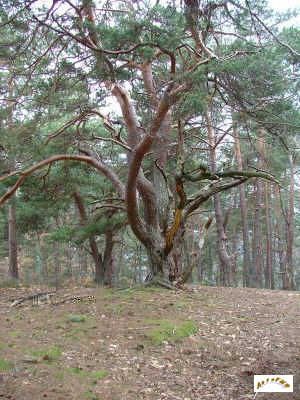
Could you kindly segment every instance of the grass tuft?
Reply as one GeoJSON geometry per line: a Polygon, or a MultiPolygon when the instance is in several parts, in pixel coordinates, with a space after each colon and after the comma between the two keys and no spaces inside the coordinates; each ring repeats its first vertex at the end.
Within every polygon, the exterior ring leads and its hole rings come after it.
{"type": "Polygon", "coordinates": [[[3,372],[11,370],[13,368],[13,364],[11,362],[4,359],[0,358],[0,372],[3,372]]]}
{"type": "Polygon", "coordinates": [[[159,345],[166,341],[172,342],[176,342],[186,337],[188,337],[198,332],[198,328],[195,322],[190,320],[182,322],[183,323],[175,324],[168,320],[158,320],[149,322],[159,326],[149,331],[146,335],[155,345],[159,345]]]}
{"type": "Polygon", "coordinates": [[[52,347],[45,349],[35,350],[31,351],[31,353],[33,356],[41,358],[44,361],[49,362],[53,362],[57,360],[61,357],[62,351],[60,347],[56,346],[52,346],[52,347]]]}
{"type": "Polygon", "coordinates": [[[99,380],[104,378],[108,375],[108,371],[104,370],[92,371],[86,371],[79,367],[72,367],[67,369],[69,370],[68,371],[74,374],[78,375],[82,377],[88,377],[92,378],[96,380],[99,380]]]}

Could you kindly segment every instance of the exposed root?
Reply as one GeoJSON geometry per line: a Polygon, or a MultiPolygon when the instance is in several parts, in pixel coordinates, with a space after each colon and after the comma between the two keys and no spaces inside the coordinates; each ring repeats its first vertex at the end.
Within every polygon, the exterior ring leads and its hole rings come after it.
{"type": "Polygon", "coordinates": [[[157,286],[169,289],[170,290],[175,290],[176,288],[171,282],[159,276],[157,277],[154,276],[154,277],[143,284],[147,287],[150,286],[157,286]]]}

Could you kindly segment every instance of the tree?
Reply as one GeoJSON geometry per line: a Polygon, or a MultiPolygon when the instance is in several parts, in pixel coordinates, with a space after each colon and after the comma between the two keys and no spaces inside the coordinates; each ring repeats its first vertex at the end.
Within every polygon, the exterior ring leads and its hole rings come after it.
{"type": "MultiPolygon", "coordinates": [[[[16,71],[21,89],[29,85],[35,94],[32,100],[27,96],[25,104],[35,114],[42,125],[46,124],[46,118],[52,122],[62,110],[74,114],[57,131],[42,135],[43,149],[30,167],[24,158],[21,169],[3,176],[0,180],[12,179],[13,183],[0,200],[1,205],[14,194],[27,177],[45,167],[61,161],[75,161],[82,162],[94,168],[108,179],[125,205],[128,222],[137,239],[144,245],[148,255],[150,272],[149,279],[169,287],[169,280],[180,280],[185,271],[178,271],[178,251],[183,242],[186,223],[191,214],[218,193],[240,185],[254,177],[275,181],[274,177],[266,172],[212,168],[208,166],[206,157],[199,163],[199,153],[189,153],[188,146],[195,143],[193,136],[197,130],[210,127],[205,119],[211,103],[217,114],[217,125],[226,117],[226,107],[242,112],[259,124],[267,124],[269,115],[266,111],[276,103],[278,94],[268,80],[278,63],[272,63],[261,78],[257,77],[255,82],[245,79],[245,75],[251,76],[258,65],[262,68],[269,63],[268,58],[276,45],[297,59],[300,54],[269,29],[257,13],[267,14],[260,4],[253,1],[249,10],[237,2],[221,3],[185,1],[183,9],[170,5],[163,6],[158,3],[149,9],[143,1],[129,3],[115,2],[116,8],[98,10],[92,0],[84,0],[79,3],[68,2],[67,10],[63,8],[63,2],[56,2],[48,9],[38,9],[34,2],[24,8],[19,4],[7,3],[15,13],[12,19],[8,13],[3,17],[5,24],[18,27],[23,23],[28,24],[31,41],[27,45],[26,57],[20,48],[17,52],[19,60],[23,60],[26,72],[25,83],[20,70],[16,71]],[[103,143],[109,141],[120,155],[126,155],[126,163],[112,163],[107,154],[102,155],[103,143]],[[106,115],[96,108],[113,97],[118,104],[121,115],[106,115]],[[97,117],[101,120],[101,131],[106,133],[95,140],[95,135],[89,135],[84,128],[88,120],[95,122],[97,117]],[[68,146],[61,146],[65,153],[53,153],[52,142],[68,139],[68,146]],[[229,18],[236,32],[218,31],[218,25],[229,18]],[[76,88],[86,95],[83,101],[73,99],[76,88]],[[72,101],[61,104],[64,93],[73,92],[72,101]],[[31,74],[37,74],[37,81],[28,83],[31,74]],[[37,54],[35,46],[37,42],[44,44],[37,54]],[[45,74],[49,74],[49,83],[43,81],[45,74]],[[268,92],[268,97],[264,98],[262,92],[268,92]],[[252,38],[258,34],[258,40],[252,38]],[[28,49],[34,49],[30,55],[28,49]]],[[[276,59],[282,61],[286,53],[282,52],[276,59]]]]}

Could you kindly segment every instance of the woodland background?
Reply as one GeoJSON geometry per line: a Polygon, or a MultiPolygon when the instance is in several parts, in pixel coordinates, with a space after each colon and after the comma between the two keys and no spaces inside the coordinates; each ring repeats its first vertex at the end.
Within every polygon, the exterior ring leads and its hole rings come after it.
{"type": "Polygon", "coordinates": [[[147,280],[166,286],[189,282],[213,285],[265,288],[300,289],[299,214],[299,86],[300,32],[298,27],[284,25],[295,13],[276,14],[262,1],[141,1],[49,1],[0,1],[0,78],[1,82],[0,163],[0,260],[2,285],[8,285],[19,279],[26,284],[41,283],[58,286],[70,280],[84,284],[91,280],[112,286],[127,286],[147,280]]]}

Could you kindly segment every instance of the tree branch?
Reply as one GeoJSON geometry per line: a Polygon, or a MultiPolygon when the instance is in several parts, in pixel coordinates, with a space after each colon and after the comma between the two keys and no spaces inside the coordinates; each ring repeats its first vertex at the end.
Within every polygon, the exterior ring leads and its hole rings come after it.
{"type": "Polygon", "coordinates": [[[192,182],[195,182],[203,180],[209,180],[216,181],[222,178],[240,178],[244,177],[248,179],[251,178],[260,178],[268,180],[279,185],[281,184],[276,180],[274,176],[266,172],[258,172],[246,171],[230,170],[221,172],[217,172],[214,174],[206,170],[204,171],[202,170],[201,172],[193,176],[186,173],[184,174],[184,178],[192,182]]]}
{"type": "Polygon", "coordinates": [[[193,200],[190,200],[188,205],[184,211],[183,220],[186,220],[190,214],[198,208],[202,204],[208,200],[209,198],[218,193],[229,189],[237,186],[247,181],[249,179],[246,177],[242,177],[244,178],[237,179],[233,181],[225,183],[219,182],[212,183],[208,185],[202,189],[195,195],[193,200]]]}
{"type": "Polygon", "coordinates": [[[27,177],[31,175],[36,171],[48,165],[58,161],[65,160],[70,160],[84,162],[91,165],[109,179],[116,189],[120,197],[124,199],[125,195],[125,191],[123,183],[119,179],[115,172],[113,171],[103,163],[89,156],[88,156],[62,154],[53,156],[39,162],[28,168],[23,171],[14,171],[9,174],[5,176],[0,177],[0,181],[3,181],[11,177],[21,175],[16,182],[0,199],[0,206],[4,204],[16,191],[20,187],[27,177]]]}

